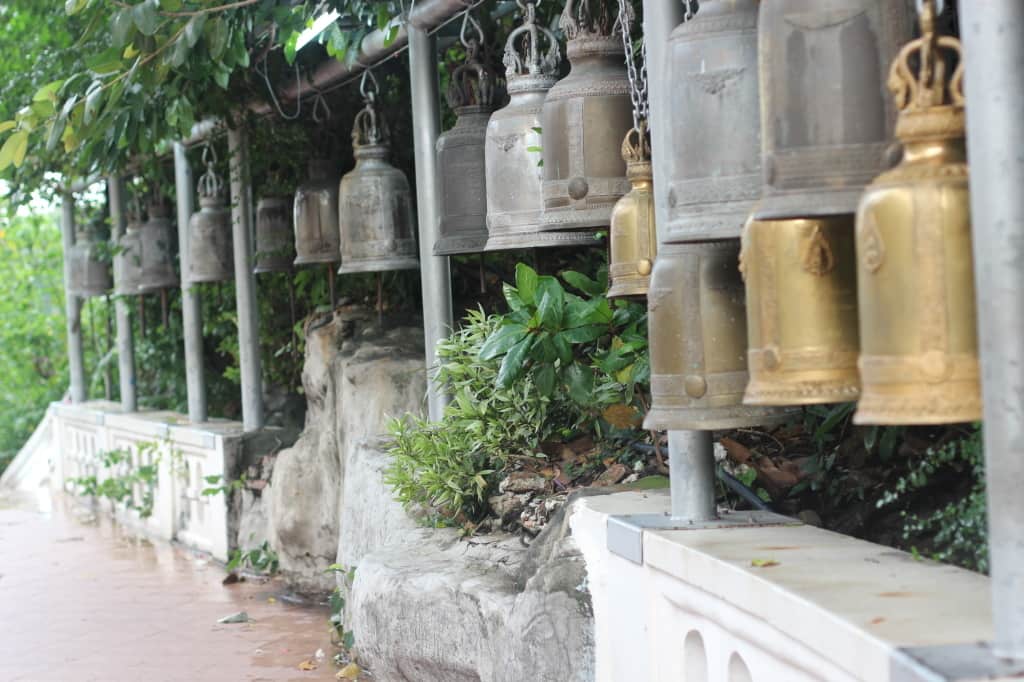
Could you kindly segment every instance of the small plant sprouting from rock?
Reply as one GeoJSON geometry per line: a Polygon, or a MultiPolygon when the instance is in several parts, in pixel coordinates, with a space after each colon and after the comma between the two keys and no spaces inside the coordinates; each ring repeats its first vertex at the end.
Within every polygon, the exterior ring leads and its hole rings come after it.
{"type": "Polygon", "coordinates": [[[244,472],[236,479],[228,481],[220,474],[205,476],[204,480],[207,485],[200,493],[204,496],[209,496],[237,491],[243,487],[248,479],[244,472]]]}
{"type": "MultiPolygon", "coordinates": [[[[344,624],[344,611],[346,603],[344,595],[343,585],[338,585],[332,592],[329,600],[330,616],[330,623],[332,631],[332,638],[335,644],[341,647],[347,652],[351,650],[354,644],[354,633],[345,629],[344,624]]],[[[339,563],[333,563],[324,572],[335,574],[344,583],[344,587],[351,587],[355,574],[355,568],[347,569],[339,563]]],[[[338,659],[345,656],[344,651],[336,657],[336,664],[343,665],[349,661],[338,659]]]]}
{"type": "Polygon", "coordinates": [[[260,574],[275,575],[279,569],[279,558],[277,552],[269,546],[269,541],[265,541],[258,547],[247,550],[236,549],[231,552],[226,568],[230,572],[242,568],[250,568],[260,574]]]}

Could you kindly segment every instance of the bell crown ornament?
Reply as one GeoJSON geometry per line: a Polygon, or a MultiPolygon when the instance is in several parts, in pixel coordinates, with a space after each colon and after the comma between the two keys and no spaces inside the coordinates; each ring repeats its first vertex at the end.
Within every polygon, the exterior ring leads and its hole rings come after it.
{"type": "Polygon", "coordinates": [[[457,113],[461,110],[470,107],[477,107],[488,110],[492,107],[497,89],[497,79],[491,68],[480,61],[479,54],[483,40],[482,28],[469,12],[465,12],[460,37],[466,52],[466,61],[453,70],[446,93],[446,99],[450,107],[457,113]],[[467,32],[470,23],[474,31],[467,32]]]}
{"type": "Polygon", "coordinates": [[[524,15],[523,24],[512,30],[506,41],[503,57],[503,63],[505,67],[506,87],[510,94],[528,90],[542,89],[546,91],[558,81],[557,71],[562,58],[557,38],[551,30],[537,23],[535,3],[516,1],[524,15]],[[547,42],[547,49],[543,48],[543,41],[547,42]]]}

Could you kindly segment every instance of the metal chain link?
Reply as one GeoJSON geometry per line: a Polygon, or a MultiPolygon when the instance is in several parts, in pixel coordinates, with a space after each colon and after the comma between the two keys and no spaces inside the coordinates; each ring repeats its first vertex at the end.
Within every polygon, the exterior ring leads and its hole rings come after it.
{"type": "Polygon", "coordinates": [[[683,0],[684,10],[684,17],[683,21],[686,22],[690,21],[695,16],[694,5],[696,4],[696,0],[683,0]]]}
{"type": "Polygon", "coordinates": [[[646,122],[648,118],[648,86],[646,62],[646,45],[645,40],[641,38],[641,66],[638,70],[635,62],[631,37],[631,26],[634,16],[629,0],[618,0],[618,20],[624,48],[626,65],[633,111],[634,128],[639,130],[642,122],[646,122]]]}

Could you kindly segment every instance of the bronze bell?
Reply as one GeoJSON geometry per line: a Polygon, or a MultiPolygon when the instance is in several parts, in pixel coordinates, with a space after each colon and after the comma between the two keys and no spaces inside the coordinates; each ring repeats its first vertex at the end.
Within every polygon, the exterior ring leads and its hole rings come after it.
{"type": "Polygon", "coordinates": [[[542,111],[542,149],[544,178],[542,192],[544,202],[543,225],[548,230],[598,228],[608,227],[613,206],[629,189],[625,165],[617,146],[634,124],[621,35],[615,12],[609,10],[610,2],[568,0],[560,19],[560,25],[568,40],[566,50],[571,66],[571,72],[548,91],[542,111]]]}
{"type": "Polygon", "coordinates": [[[744,399],[747,405],[791,405],[855,401],[859,393],[859,380],[856,367],[858,347],[853,216],[834,216],[828,218],[767,221],[750,220],[744,228],[740,268],[746,284],[750,380],[744,399]]]}
{"type": "Polygon", "coordinates": [[[446,96],[449,107],[457,114],[454,127],[440,135],[436,143],[438,170],[441,188],[440,237],[433,246],[434,255],[449,255],[483,251],[488,237],[486,223],[487,207],[485,161],[485,136],[497,89],[496,77],[490,68],[480,62],[478,54],[483,38],[482,30],[467,11],[464,15],[462,39],[466,52],[466,61],[452,72],[446,96]],[[473,22],[478,37],[466,38],[467,22],[473,22]]]}
{"type": "Polygon", "coordinates": [[[107,263],[101,260],[99,242],[92,239],[89,230],[84,226],[79,225],[76,231],[76,237],[75,242],[68,255],[70,274],[67,291],[81,298],[87,298],[103,296],[110,290],[112,283],[110,269],[107,263]]]}
{"type": "Polygon", "coordinates": [[[778,423],[791,416],[791,412],[778,408],[741,405],[747,378],[747,342],[743,284],[736,267],[738,245],[735,240],[714,242],[662,245],[655,264],[648,294],[652,404],[644,423],[646,429],[721,429],[778,423]]]}
{"type": "Polygon", "coordinates": [[[627,175],[633,187],[613,208],[609,233],[610,254],[609,273],[611,284],[607,293],[608,298],[631,296],[645,296],[648,290],[655,257],[657,253],[657,239],[650,153],[650,142],[646,124],[641,120],[640,127],[630,130],[623,141],[621,149],[623,158],[627,165],[627,175]]]}
{"type": "Polygon", "coordinates": [[[968,187],[960,41],[950,36],[936,36],[934,3],[927,0],[921,16],[922,38],[908,44],[893,63],[889,83],[900,112],[896,132],[904,147],[903,163],[878,177],[866,190],[857,215],[856,244],[861,343],[860,372],[863,388],[854,422],[864,424],[937,424],[978,420],[982,414],[968,187]],[[957,67],[947,83],[950,61],[945,53],[954,54],[957,67]],[[910,58],[917,58],[917,73],[910,67],[910,58]]]}
{"type": "Polygon", "coordinates": [[[667,73],[673,76],[663,115],[680,120],[666,127],[667,164],[667,223],[661,230],[663,243],[737,237],[762,189],[757,33],[757,0],[702,0],[697,14],[674,29],[667,44],[667,73]]]}
{"type": "Polygon", "coordinates": [[[254,274],[288,271],[292,269],[295,249],[292,219],[293,200],[285,197],[262,197],[256,204],[254,274]]]}
{"type": "Polygon", "coordinates": [[[342,177],[340,185],[339,211],[342,261],[338,273],[343,274],[418,268],[417,249],[413,219],[411,190],[404,174],[389,163],[388,128],[376,109],[376,91],[364,91],[365,106],[355,117],[352,133],[355,167],[342,177]]]}
{"type": "Polygon", "coordinates": [[[556,73],[560,58],[557,39],[551,31],[536,23],[536,6],[533,2],[523,5],[525,14],[523,24],[512,31],[507,40],[503,59],[506,69],[506,85],[510,100],[508,105],[492,114],[488,124],[485,142],[485,168],[487,199],[487,227],[489,236],[484,250],[516,249],[595,244],[593,234],[570,232],[545,232],[541,230],[543,203],[541,194],[543,171],[542,156],[541,112],[546,94],[557,81],[556,73]],[[541,39],[547,40],[547,51],[542,49],[541,39]]]}
{"type": "Polygon", "coordinates": [[[309,178],[295,190],[294,201],[295,265],[326,263],[337,263],[340,259],[340,239],[338,221],[338,179],[335,162],[327,159],[310,159],[308,166],[309,178]]]}
{"type": "Polygon", "coordinates": [[[756,219],[799,218],[855,213],[863,187],[890,164],[896,148],[892,143],[896,111],[884,93],[886,70],[900,48],[911,37],[912,13],[908,0],[773,0],[760,3],[759,34],[763,150],[764,198],[754,210],[756,219]]]}
{"type": "Polygon", "coordinates": [[[117,293],[124,295],[146,294],[162,289],[178,286],[179,280],[174,270],[172,250],[173,232],[166,205],[157,199],[148,205],[148,221],[141,223],[137,210],[129,219],[125,232],[118,241],[119,253],[115,258],[115,281],[117,293]]]}
{"type": "Polygon", "coordinates": [[[200,210],[192,214],[189,221],[189,265],[188,280],[189,284],[208,282],[230,281],[234,279],[234,268],[232,218],[230,210],[225,203],[223,191],[223,183],[213,170],[212,165],[208,165],[207,172],[199,179],[198,186],[200,210]]]}

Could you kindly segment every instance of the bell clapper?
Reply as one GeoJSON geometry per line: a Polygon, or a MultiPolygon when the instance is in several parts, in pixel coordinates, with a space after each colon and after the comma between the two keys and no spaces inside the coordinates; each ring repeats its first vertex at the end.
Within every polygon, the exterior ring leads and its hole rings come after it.
{"type": "Polygon", "coordinates": [[[479,267],[479,294],[486,294],[486,284],[485,275],[484,258],[484,254],[481,252],[479,255],[479,259],[478,263],[479,267]]]}
{"type": "Polygon", "coordinates": [[[144,295],[139,295],[138,298],[139,333],[141,338],[145,338],[146,334],[146,323],[144,295]]]}
{"type": "Polygon", "coordinates": [[[161,288],[160,291],[161,313],[161,322],[163,327],[166,328],[169,322],[169,307],[168,292],[166,288],[161,288]]]}
{"type": "Polygon", "coordinates": [[[378,318],[378,326],[383,329],[383,287],[382,283],[383,273],[379,270],[376,274],[376,307],[378,318]]]}
{"type": "Polygon", "coordinates": [[[330,304],[332,311],[336,306],[336,277],[334,265],[333,263],[328,263],[327,266],[330,304]]]}

